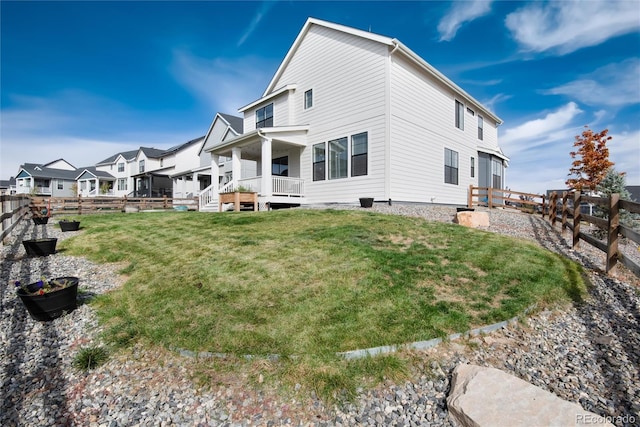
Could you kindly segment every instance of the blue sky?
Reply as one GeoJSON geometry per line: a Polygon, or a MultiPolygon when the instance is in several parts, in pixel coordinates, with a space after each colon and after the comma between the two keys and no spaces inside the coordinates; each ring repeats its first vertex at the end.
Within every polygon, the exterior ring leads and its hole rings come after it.
{"type": "Polygon", "coordinates": [[[484,1],[444,2],[429,1],[235,2],[202,1],[190,2],[92,2],[54,2],[4,1],[0,3],[1,48],[0,179],[15,175],[21,163],[45,163],[62,157],[77,167],[92,165],[116,153],[144,146],[168,148],[205,134],[216,112],[239,115],[237,109],[259,98],[308,17],[313,17],[397,38],[502,118],[504,123],[499,129],[499,143],[511,160],[506,184],[515,191],[537,192],[565,187],[574,137],[587,125],[597,131],[607,128],[613,138],[608,145],[617,170],[626,172],[628,185],[640,185],[640,1],[484,1]]]}

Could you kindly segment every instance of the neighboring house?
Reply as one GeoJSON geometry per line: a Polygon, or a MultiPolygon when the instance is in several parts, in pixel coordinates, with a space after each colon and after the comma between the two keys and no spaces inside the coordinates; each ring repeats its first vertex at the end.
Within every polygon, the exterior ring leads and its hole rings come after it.
{"type": "MultiPolygon", "coordinates": [[[[220,175],[220,157],[230,157],[233,180],[224,190],[240,185],[252,188],[258,192],[261,203],[292,205],[315,203],[356,203],[360,197],[372,197],[377,200],[440,203],[465,205],[469,185],[505,188],[504,171],[509,161],[498,145],[497,128],[502,122],[498,117],[403,44],[395,39],[309,17],[261,97],[240,109],[243,114],[243,133],[205,148],[212,155],[211,176],[220,175]],[[245,175],[240,164],[245,159],[257,162],[256,175],[245,175]]],[[[212,206],[217,203],[218,183],[205,190],[212,206]]]]}
{"type": "Polygon", "coordinates": [[[83,168],[76,178],[78,194],[83,197],[96,197],[101,196],[110,197],[114,196],[114,186],[116,179],[115,177],[107,172],[99,170],[95,167],[89,167],[83,168]]]}
{"type": "Polygon", "coordinates": [[[211,178],[210,155],[202,151],[204,144],[205,137],[203,136],[171,148],[165,152],[165,156],[171,158],[174,165],[172,172],[168,172],[169,176],[172,180],[173,198],[188,198],[198,196],[201,190],[211,185],[211,178]]]}
{"type": "Polygon", "coordinates": [[[16,193],[16,179],[12,177],[11,176],[9,180],[0,180],[0,195],[12,195],[16,193]]]}
{"type": "Polygon", "coordinates": [[[75,196],[74,190],[76,185],[76,179],[78,172],[75,167],[63,159],[59,159],[46,164],[40,164],[26,163],[20,166],[19,171],[16,177],[16,194],[28,194],[57,197],[75,196]]]}
{"type": "Polygon", "coordinates": [[[113,187],[113,196],[118,197],[123,197],[129,195],[133,190],[133,180],[132,175],[136,173],[135,166],[136,168],[135,160],[139,150],[133,150],[118,153],[96,164],[96,171],[105,172],[114,177],[115,181],[113,187]]]}
{"type": "MultiPolygon", "coordinates": [[[[210,149],[223,142],[229,141],[243,134],[243,118],[221,113],[217,113],[205,137],[204,144],[202,148],[202,152],[207,155],[207,166],[211,167],[211,156],[209,153],[210,149]]],[[[221,187],[232,181],[232,158],[225,156],[218,156],[218,170],[219,176],[218,182],[221,187]]],[[[246,158],[241,159],[241,176],[257,176],[256,161],[246,158]]]]}

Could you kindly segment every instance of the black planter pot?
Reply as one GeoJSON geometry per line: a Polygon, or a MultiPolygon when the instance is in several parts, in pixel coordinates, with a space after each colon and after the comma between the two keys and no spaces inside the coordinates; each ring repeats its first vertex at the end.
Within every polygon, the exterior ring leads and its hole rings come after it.
{"type": "Polygon", "coordinates": [[[72,231],[76,231],[79,229],[80,221],[59,221],[59,224],[62,232],[72,231]]]}
{"type": "Polygon", "coordinates": [[[33,217],[32,219],[34,224],[37,225],[43,225],[48,223],[49,217],[33,217]]]}
{"type": "Polygon", "coordinates": [[[371,208],[373,204],[374,199],[372,198],[361,198],[359,199],[361,207],[366,208],[371,208]]]}
{"type": "Polygon", "coordinates": [[[40,239],[23,240],[22,242],[26,252],[28,256],[47,256],[51,254],[55,253],[55,249],[57,242],[57,238],[44,238],[40,239]]]}
{"type": "Polygon", "coordinates": [[[39,295],[30,295],[31,292],[37,292],[40,288],[37,282],[27,285],[27,290],[20,288],[16,291],[32,318],[39,321],[46,321],[54,319],[77,308],[77,291],[79,280],[77,277],[60,277],[51,280],[52,282],[69,281],[70,283],[68,286],[59,290],[55,290],[39,295]]]}

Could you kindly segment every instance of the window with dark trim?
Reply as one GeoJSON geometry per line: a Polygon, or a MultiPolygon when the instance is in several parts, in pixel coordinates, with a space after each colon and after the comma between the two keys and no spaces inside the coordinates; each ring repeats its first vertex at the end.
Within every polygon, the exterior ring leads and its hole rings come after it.
{"type": "Polygon", "coordinates": [[[483,140],[483,118],[482,116],[478,116],[478,138],[479,140],[483,140]]]}
{"type": "Polygon", "coordinates": [[[453,184],[458,186],[458,152],[445,148],[445,165],[444,169],[445,175],[445,183],[453,184]]]}
{"type": "Polygon", "coordinates": [[[367,132],[358,134],[351,136],[351,176],[358,176],[367,175],[368,151],[368,136],[367,132]]]}
{"type": "Polygon", "coordinates": [[[125,168],[125,166],[123,162],[119,162],[121,163],[118,163],[118,172],[124,172],[125,168]]]}
{"type": "Polygon", "coordinates": [[[325,143],[321,143],[313,145],[313,181],[320,181],[325,180],[325,168],[326,168],[325,164],[326,152],[325,143]]]}
{"type": "Polygon", "coordinates": [[[145,161],[144,159],[139,161],[139,173],[141,173],[145,172],[145,161]]]}
{"type": "Polygon", "coordinates": [[[472,178],[475,177],[475,158],[473,157],[471,157],[470,162],[470,175],[472,178]]]}
{"type": "Polygon", "coordinates": [[[460,102],[456,100],[455,103],[455,126],[460,129],[464,131],[464,105],[460,102]]]}
{"type": "Polygon", "coordinates": [[[272,160],[272,175],[277,176],[288,176],[288,156],[280,157],[272,160]]]}
{"type": "Polygon", "coordinates": [[[118,182],[117,187],[118,191],[126,191],[127,189],[127,180],[124,178],[120,178],[122,179],[118,179],[118,182]]]}
{"type": "Polygon", "coordinates": [[[329,148],[329,179],[338,179],[347,177],[348,161],[348,141],[347,137],[337,139],[328,142],[329,148]]]}
{"type": "Polygon", "coordinates": [[[256,110],[256,128],[273,127],[273,103],[272,103],[256,110]]]}
{"type": "Polygon", "coordinates": [[[313,105],[313,92],[311,88],[304,93],[304,109],[308,109],[312,107],[313,105]]]}
{"type": "Polygon", "coordinates": [[[63,190],[64,187],[63,180],[57,180],[57,189],[59,190],[63,190]]]}

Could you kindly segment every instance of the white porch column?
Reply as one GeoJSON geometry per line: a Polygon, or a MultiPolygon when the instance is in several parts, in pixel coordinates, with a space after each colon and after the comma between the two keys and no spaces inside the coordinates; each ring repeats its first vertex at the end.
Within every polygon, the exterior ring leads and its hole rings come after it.
{"type": "Polygon", "coordinates": [[[272,196],[272,141],[270,138],[263,138],[261,145],[261,195],[266,196],[272,196]]]}
{"type": "Polygon", "coordinates": [[[192,178],[192,192],[194,197],[198,195],[200,190],[199,186],[198,177],[199,174],[196,172],[194,172],[192,178]]]}
{"type": "Polygon", "coordinates": [[[220,175],[219,166],[219,155],[211,154],[211,180],[212,188],[214,192],[217,192],[219,188],[219,173],[220,175]]]}
{"type": "Polygon", "coordinates": [[[235,146],[232,150],[232,178],[236,183],[242,178],[241,173],[241,148],[235,146]]]}

